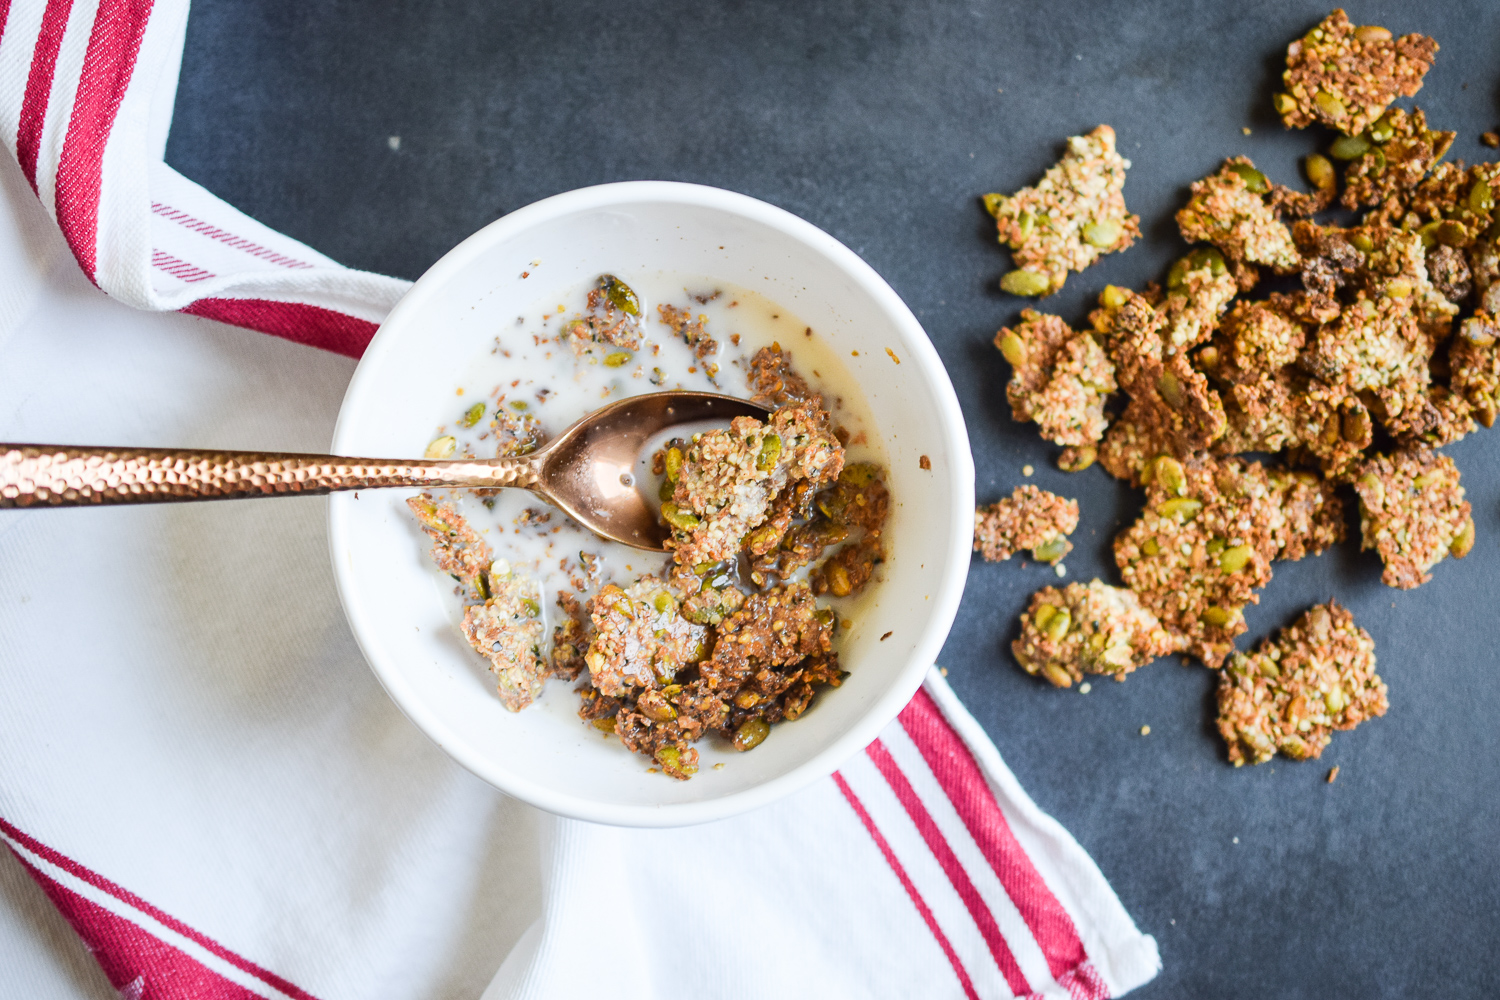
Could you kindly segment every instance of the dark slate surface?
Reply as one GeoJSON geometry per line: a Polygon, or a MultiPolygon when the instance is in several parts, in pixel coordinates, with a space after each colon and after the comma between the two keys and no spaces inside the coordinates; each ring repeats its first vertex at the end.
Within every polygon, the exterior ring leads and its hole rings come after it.
{"type": "MultiPolygon", "coordinates": [[[[1030,462],[1041,485],[1079,498],[1084,512],[1070,574],[1115,580],[1107,543],[1139,499],[1096,469],[1070,478],[1051,467],[1055,450],[1009,418],[1000,387],[1009,372],[988,341],[1021,307],[994,287],[1007,265],[976,196],[1028,184],[1058,156],[1064,137],[1108,121],[1134,163],[1125,192],[1148,239],[1073,280],[1048,306],[1078,323],[1106,281],[1141,286],[1183,250],[1170,218],[1190,183],[1230,154],[1248,153],[1276,179],[1294,180],[1297,160],[1325,139],[1281,130],[1268,106],[1284,46],[1328,11],[1314,3],[1037,4],[733,2],[484,4],[197,0],[192,15],[168,162],[239,207],[350,265],[414,278],[460,239],[508,210],[573,187],[627,178],[685,179],[743,191],[804,216],[861,253],[915,309],[948,365],[969,423],[982,502],[1007,494],[1030,462]]],[[[1055,691],[1022,675],[1005,649],[1028,593],[1054,578],[1044,568],[977,564],[944,660],[952,682],[1026,787],[1093,855],[1143,929],[1157,936],[1165,969],[1140,997],[1494,996],[1500,989],[1500,790],[1495,718],[1500,712],[1500,618],[1493,610],[1500,524],[1500,429],[1453,446],[1474,505],[1480,540],[1468,560],[1441,564],[1432,583],[1407,594],[1382,587],[1377,562],[1351,544],[1300,564],[1283,564],[1249,618],[1252,640],[1288,622],[1307,605],[1336,594],[1374,636],[1393,705],[1386,717],[1336,737],[1321,761],[1232,770],[1211,726],[1213,675],[1164,660],[1121,685],[1096,681],[1091,695],[1055,691]]],[[[1435,35],[1443,47],[1420,100],[1438,126],[1460,131],[1452,156],[1482,158],[1478,135],[1498,122],[1500,5],[1378,3],[1352,11],[1353,20],[1435,35]]]]}

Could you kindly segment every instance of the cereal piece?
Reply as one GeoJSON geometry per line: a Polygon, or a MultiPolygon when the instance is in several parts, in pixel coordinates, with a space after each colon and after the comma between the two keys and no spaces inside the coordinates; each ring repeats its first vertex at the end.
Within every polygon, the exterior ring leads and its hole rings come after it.
{"type": "Polygon", "coordinates": [[[819,494],[816,503],[819,512],[829,523],[828,531],[861,532],[858,541],[843,548],[810,575],[809,581],[815,593],[844,597],[859,593],[872,577],[874,568],[885,560],[883,532],[889,509],[889,496],[880,467],[865,463],[856,463],[845,468],[833,487],[819,494]]]}
{"type": "Polygon", "coordinates": [[[1108,395],[1116,390],[1115,368],[1097,342],[1088,332],[1073,331],[1061,318],[1026,309],[1022,313],[1022,322],[1013,328],[1002,328],[995,337],[995,345],[1014,367],[1006,392],[1015,421],[1036,420],[1043,437],[1064,446],[1086,446],[1100,441],[1109,422],[1103,408],[1108,395]]]}
{"type": "Polygon", "coordinates": [[[1466,255],[1459,249],[1444,245],[1438,245],[1427,252],[1427,269],[1433,285],[1446,299],[1455,304],[1459,304],[1467,300],[1473,287],[1472,273],[1466,255]]]}
{"type": "Polygon", "coordinates": [[[1286,372],[1251,371],[1239,373],[1239,377],[1223,390],[1227,427],[1225,435],[1213,444],[1215,454],[1230,455],[1248,451],[1274,453],[1302,444],[1298,424],[1294,377],[1286,372]]]}
{"type": "Polygon", "coordinates": [[[1235,276],[1229,272],[1222,255],[1216,250],[1200,248],[1175,263],[1167,277],[1165,299],[1155,307],[1167,320],[1162,336],[1167,354],[1188,350],[1206,341],[1219,326],[1220,318],[1239,289],[1235,276]]]}
{"type": "Polygon", "coordinates": [[[1303,37],[1287,46],[1287,68],[1282,76],[1286,92],[1275,95],[1275,107],[1288,127],[1302,128],[1317,121],[1352,136],[1360,133],[1384,112],[1396,96],[1415,96],[1439,46],[1433,39],[1415,34],[1392,39],[1392,33],[1381,27],[1351,25],[1342,9],[1337,9],[1303,37]]]}
{"type": "Polygon", "coordinates": [[[678,309],[667,304],[658,304],[659,321],[670,327],[675,335],[681,338],[694,352],[695,357],[705,362],[705,371],[711,379],[717,374],[720,365],[706,361],[718,353],[719,344],[706,330],[707,316],[702,314],[694,318],[689,308],[678,309]]]}
{"type": "Polygon", "coordinates": [[[672,500],[663,504],[663,517],[674,530],[669,546],[678,565],[686,567],[719,563],[736,555],[746,534],[767,519],[775,496],[789,484],[806,478],[815,488],[837,477],[843,466],[844,450],[828,429],[828,416],[814,401],[782,407],[765,423],[750,417],[736,417],[728,430],[718,430],[699,435],[684,455],[672,500]]]}
{"type": "Polygon", "coordinates": [[[1178,452],[1170,435],[1153,421],[1151,408],[1144,404],[1132,401],[1112,424],[1097,452],[1097,461],[1112,477],[1136,484],[1140,483],[1151,461],[1160,454],[1178,452]]]}
{"type": "Polygon", "coordinates": [[[1352,209],[1380,205],[1390,199],[1397,199],[1417,186],[1452,145],[1456,132],[1428,130],[1424,113],[1419,108],[1409,115],[1401,108],[1392,108],[1372,124],[1367,135],[1360,138],[1368,149],[1351,159],[1345,170],[1345,186],[1341,201],[1345,207],[1352,209]]]}
{"type": "Polygon", "coordinates": [[[628,285],[611,275],[601,275],[597,287],[588,292],[585,315],[566,324],[559,335],[559,341],[569,346],[578,359],[594,355],[600,345],[631,351],[639,350],[642,342],[642,326],[639,301],[628,285]]]}
{"type": "Polygon", "coordinates": [[[1500,248],[1486,236],[1476,241],[1466,249],[1476,302],[1479,308],[1491,316],[1500,315],[1500,248]]]}
{"type": "MultiPolygon", "coordinates": [[[[1175,640],[1175,649],[1192,653],[1211,666],[1218,666],[1232,650],[1234,637],[1246,629],[1241,609],[1259,600],[1254,591],[1269,582],[1275,546],[1269,530],[1275,505],[1252,499],[1241,480],[1251,473],[1252,464],[1236,460],[1198,459],[1184,464],[1165,456],[1153,463],[1147,483],[1147,504],[1139,519],[1115,539],[1115,557],[1124,581],[1175,640]]],[[[1254,474],[1265,479],[1260,466],[1253,465],[1254,474]]]]}
{"type": "Polygon", "coordinates": [[[1245,630],[1242,608],[1259,600],[1254,591],[1270,581],[1272,559],[1300,559],[1343,538],[1343,512],[1333,484],[1312,474],[1272,470],[1238,459],[1197,459],[1183,464],[1165,455],[1152,463],[1146,483],[1147,505],[1140,518],[1115,540],[1115,557],[1125,582],[1174,639],[1176,649],[1194,654],[1213,667],[1232,651],[1234,637],[1245,630]]]}
{"type": "Polygon", "coordinates": [[[589,601],[588,610],[596,632],[584,657],[593,687],[605,696],[618,697],[629,688],[652,689],[671,682],[684,666],[704,659],[709,630],[684,619],[679,612],[680,600],[674,589],[649,574],[625,590],[613,584],[606,585],[589,601]]]}
{"type": "Polygon", "coordinates": [[[540,589],[536,581],[512,572],[506,560],[495,560],[487,574],[491,597],[481,605],[472,605],[465,609],[462,631],[475,650],[490,660],[490,668],[497,681],[497,689],[504,707],[513,712],[522,710],[541,694],[550,666],[539,650],[543,634],[539,603],[540,589]]]}
{"type": "Polygon", "coordinates": [[[1296,561],[1309,554],[1315,555],[1344,539],[1346,529],[1343,504],[1334,482],[1305,471],[1268,470],[1267,477],[1273,492],[1268,498],[1275,506],[1276,510],[1267,527],[1276,550],[1275,558],[1296,561]]]}
{"type": "Polygon", "coordinates": [[[1360,499],[1362,549],[1376,549],[1385,567],[1381,580],[1389,586],[1410,590],[1432,578],[1428,570],[1450,553],[1462,559],[1473,545],[1474,527],[1470,504],[1464,500],[1459,471],[1451,459],[1421,447],[1375,456],[1366,463],[1354,485],[1360,499]]]}
{"type": "Polygon", "coordinates": [[[431,556],[440,569],[454,577],[465,589],[471,599],[489,598],[484,572],[490,566],[493,556],[491,550],[451,504],[434,502],[429,495],[410,497],[406,502],[418,519],[424,532],[434,541],[431,556]]]}
{"type": "Polygon", "coordinates": [[[1225,354],[1232,368],[1239,371],[1274,372],[1295,361],[1306,340],[1306,328],[1289,315],[1286,309],[1275,300],[1237,302],[1224,318],[1221,328],[1229,349],[1225,354]]]}
{"type": "Polygon", "coordinates": [[[553,674],[566,680],[575,680],[586,666],[584,655],[592,641],[592,622],[575,595],[567,591],[559,591],[556,603],[562,614],[559,624],[554,628],[551,657],[553,674]]]}
{"type": "Polygon", "coordinates": [[[519,400],[506,407],[498,407],[489,425],[496,440],[496,457],[508,457],[529,454],[537,449],[546,439],[546,434],[538,418],[529,411],[528,404],[519,400]],[[516,403],[528,408],[517,410],[516,403]]]}
{"type": "Polygon", "coordinates": [[[1486,427],[1492,426],[1500,405],[1500,351],[1495,347],[1500,336],[1500,325],[1490,313],[1480,310],[1460,324],[1459,333],[1452,340],[1449,347],[1449,358],[1451,385],[1454,393],[1463,396],[1471,406],[1474,416],[1486,427]]]}
{"type": "Polygon", "coordinates": [[[1177,213],[1176,219],[1183,238],[1189,242],[1209,242],[1218,248],[1230,262],[1265,265],[1280,273],[1287,273],[1298,268],[1300,258],[1290,230],[1276,216],[1268,202],[1270,185],[1247,157],[1236,157],[1227,161],[1218,172],[1192,184],[1189,203],[1177,213]]]}
{"type": "Polygon", "coordinates": [[[711,658],[700,665],[701,676],[719,686],[740,682],[761,667],[779,668],[795,664],[809,657],[829,654],[835,614],[830,610],[817,608],[812,591],[807,585],[793,583],[750,596],[743,607],[717,628],[711,658]]]}
{"type": "Polygon", "coordinates": [[[811,399],[816,395],[805,380],[791,368],[791,355],[782,349],[778,341],[769,347],[760,348],[752,359],[747,379],[754,400],[768,406],[779,407],[811,399]]]}
{"type": "MultiPolygon", "coordinates": [[[[1188,355],[1162,342],[1168,318],[1157,312],[1144,295],[1117,289],[1117,308],[1107,305],[1091,314],[1091,322],[1106,336],[1106,348],[1116,365],[1118,383],[1132,398],[1122,419],[1130,418],[1135,429],[1120,432],[1154,442],[1171,442],[1164,450],[1185,457],[1206,447],[1225,432],[1226,422],[1222,402],[1203,374],[1192,367],[1188,355]]],[[[1112,465],[1123,453],[1116,435],[1116,443],[1104,442],[1112,465]]]]}
{"type": "Polygon", "coordinates": [[[1055,686],[1065,688],[1083,679],[1084,673],[1109,674],[1122,681],[1132,671],[1171,651],[1174,645],[1156,617],[1142,607],[1133,591],[1109,586],[1096,579],[1087,584],[1071,583],[1062,590],[1049,586],[1034,594],[1027,611],[1021,615],[1021,636],[1011,644],[1014,657],[1029,674],[1039,674],[1055,686]]]}
{"type": "Polygon", "coordinates": [[[1016,487],[1010,497],[977,510],[973,547],[987,561],[1004,561],[1020,549],[1031,549],[1034,559],[1054,565],[1073,549],[1066,537],[1076,529],[1079,516],[1079,504],[1028,484],[1016,487]]]}
{"type": "Polygon", "coordinates": [[[1467,399],[1441,385],[1421,386],[1404,384],[1380,390],[1375,401],[1376,412],[1381,414],[1382,424],[1388,428],[1403,448],[1417,446],[1438,447],[1458,441],[1475,430],[1474,412],[1467,399]],[[1398,414],[1391,414],[1389,399],[1400,399],[1398,414]]]}
{"type": "Polygon", "coordinates": [[[1254,654],[1235,654],[1222,675],[1218,692],[1218,727],[1228,747],[1228,758],[1236,766],[1265,763],[1278,752],[1295,760],[1317,758],[1330,740],[1332,730],[1349,730],[1368,718],[1383,715],[1388,706],[1386,685],[1375,672],[1374,642],[1366,631],[1355,625],[1350,611],[1332,602],[1314,606],[1273,641],[1267,638],[1254,654]]]}
{"type": "Polygon", "coordinates": [[[1122,191],[1129,163],[1115,151],[1115,131],[1103,124],[1085,136],[1070,137],[1064,157],[1037,184],[1010,196],[986,195],[986,203],[997,220],[999,241],[1010,245],[1017,270],[1005,275],[1000,287],[1016,295],[1047,295],[1061,290],[1069,271],[1083,271],[1103,254],[1127,249],[1139,235],[1139,217],[1127,212],[1122,191]]]}

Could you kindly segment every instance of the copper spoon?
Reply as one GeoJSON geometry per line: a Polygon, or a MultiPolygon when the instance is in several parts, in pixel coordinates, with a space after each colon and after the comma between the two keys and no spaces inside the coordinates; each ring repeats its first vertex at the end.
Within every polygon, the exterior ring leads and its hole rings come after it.
{"type": "Polygon", "coordinates": [[[675,425],[741,416],[764,417],[770,409],[748,400],[707,392],[667,391],[629,397],[590,413],[535,452],[522,456],[481,460],[371,459],[309,454],[0,444],[0,508],[210,500],[385,488],[524,488],[548,501],[600,536],[641,549],[661,550],[667,536],[653,507],[634,485],[634,469],[648,440],[675,425]]]}

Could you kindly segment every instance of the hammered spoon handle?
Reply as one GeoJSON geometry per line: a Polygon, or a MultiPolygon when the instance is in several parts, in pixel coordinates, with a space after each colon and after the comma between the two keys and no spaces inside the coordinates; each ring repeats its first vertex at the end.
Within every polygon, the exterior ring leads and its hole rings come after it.
{"type": "Polygon", "coordinates": [[[540,480],[539,455],[483,460],[372,459],[310,454],[186,449],[157,449],[15,444],[0,444],[0,508],[192,501],[299,494],[308,495],[381,487],[440,488],[534,487],[540,480]]]}

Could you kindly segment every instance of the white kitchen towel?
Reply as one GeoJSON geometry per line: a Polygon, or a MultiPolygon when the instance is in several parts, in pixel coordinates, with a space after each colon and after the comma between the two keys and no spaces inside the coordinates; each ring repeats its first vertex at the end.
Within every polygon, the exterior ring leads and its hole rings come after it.
{"type": "MultiPolygon", "coordinates": [[[[1148,981],[1159,966],[1154,940],[1140,933],[1084,850],[1032,803],[937,673],[878,741],[832,777],[756,813],[681,831],[622,830],[551,818],[494,791],[450,762],[397,713],[365,667],[341,617],[331,579],[321,498],[154,507],[0,512],[0,831],[12,857],[0,872],[0,994],[33,997],[103,996],[107,985],[132,998],[399,997],[743,996],[1106,997],[1148,981]],[[98,964],[83,971],[51,934],[45,894],[98,964]]],[[[188,5],[178,0],[0,0],[0,131],[16,160],[0,162],[0,439],[316,451],[326,447],[352,361],[171,311],[195,313],[356,356],[405,283],[346,269],[242,215],[161,163],[188,5]]]]}

